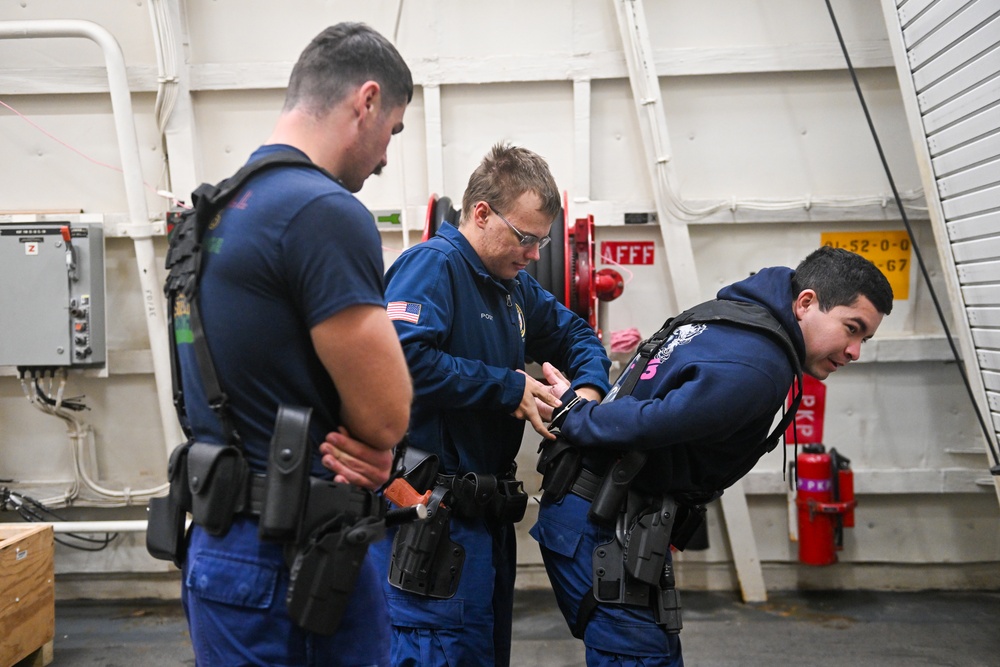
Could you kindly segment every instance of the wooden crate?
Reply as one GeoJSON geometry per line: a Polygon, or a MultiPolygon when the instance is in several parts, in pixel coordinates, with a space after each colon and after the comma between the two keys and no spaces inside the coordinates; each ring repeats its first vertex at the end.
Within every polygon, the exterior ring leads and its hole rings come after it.
{"type": "Polygon", "coordinates": [[[52,661],[54,633],[55,598],[54,589],[54,536],[52,527],[27,524],[0,524],[0,667],[9,667],[29,657],[31,665],[45,665],[52,661]]]}

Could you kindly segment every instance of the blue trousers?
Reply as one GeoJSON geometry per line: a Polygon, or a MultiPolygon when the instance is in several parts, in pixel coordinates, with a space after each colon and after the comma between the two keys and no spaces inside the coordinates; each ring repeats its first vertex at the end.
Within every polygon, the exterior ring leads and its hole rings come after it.
{"type": "Polygon", "coordinates": [[[285,564],[281,545],[262,542],[257,538],[257,520],[238,517],[229,532],[223,537],[211,537],[197,525],[192,528],[191,542],[183,569],[182,598],[198,667],[223,667],[256,666],[263,667],[388,666],[389,622],[385,601],[371,557],[366,558],[341,625],[332,637],[304,631],[289,618],[285,601],[289,583],[289,571],[285,564]]]}
{"type": "MultiPolygon", "coordinates": [[[[560,609],[571,629],[575,626],[581,599],[592,594],[592,558],[595,547],[612,539],[614,531],[597,526],[587,518],[590,502],[573,494],[567,494],[561,501],[554,503],[542,500],[538,520],[529,533],[539,542],[544,563],[560,609]]],[[[622,605],[599,604],[592,614],[584,635],[587,666],[684,667],[679,637],[668,633],[655,622],[652,609],[622,605]]]]}
{"type": "Polygon", "coordinates": [[[391,660],[394,667],[507,666],[510,662],[514,581],[516,568],[516,544],[513,524],[498,525],[479,519],[466,520],[453,517],[450,522],[450,539],[465,548],[465,562],[456,594],[451,599],[436,599],[399,590],[387,583],[391,555],[391,537],[371,547],[368,555],[377,564],[388,602],[392,626],[391,660]]]}

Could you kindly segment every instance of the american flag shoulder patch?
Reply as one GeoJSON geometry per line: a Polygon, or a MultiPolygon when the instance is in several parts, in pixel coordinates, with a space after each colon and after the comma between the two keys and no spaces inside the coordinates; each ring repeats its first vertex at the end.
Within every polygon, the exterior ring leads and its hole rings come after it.
{"type": "Polygon", "coordinates": [[[404,321],[416,324],[418,323],[422,305],[403,301],[394,301],[387,304],[386,310],[390,320],[399,321],[404,321]]]}

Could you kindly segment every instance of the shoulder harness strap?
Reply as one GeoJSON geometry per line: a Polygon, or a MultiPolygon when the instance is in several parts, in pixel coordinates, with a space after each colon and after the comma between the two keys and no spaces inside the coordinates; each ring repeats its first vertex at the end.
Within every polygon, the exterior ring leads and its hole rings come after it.
{"type": "MultiPolygon", "coordinates": [[[[782,435],[793,420],[802,398],[802,367],[798,354],[787,332],[773,315],[764,307],[751,303],[720,299],[716,299],[695,306],[666,321],[663,327],[639,348],[639,357],[643,358],[642,369],[635,371],[640,366],[638,357],[635,365],[619,393],[631,392],[650,359],[676,329],[685,324],[719,322],[729,323],[761,331],[776,340],[785,352],[795,374],[794,386],[795,393],[781,420],[764,441],[767,453],[772,451],[782,435]]],[[[726,481],[725,487],[730,485],[748,471],[738,471],[726,481]]]]}
{"type": "Polygon", "coordinates": [[[188,315],[198,369],[209,405],[218,416],[229,443],[238,445],[240,441],[229,410],[228,397],[221,386],[207,344],[198,307],[198,288],[203,260],[201,241],[212,220],[219,215],[228,203],[243,187],[250,178],[263,171],[280,166],[305,166],[319,171],[332,180],[339,182],[333,175],[301,154],[289,151],[272,154],[245,165],[232,176],[217,184],[202,183],[192,194],[193,207],[183,211],[170,236],[165,265],[168,273],[164,288],[168,304],[168,325],[174,401],[180,422],[187,436],[191,437],[192,433],[185,406],[177,348],[177,332],[175,328],[175,316],[188,315]]]}

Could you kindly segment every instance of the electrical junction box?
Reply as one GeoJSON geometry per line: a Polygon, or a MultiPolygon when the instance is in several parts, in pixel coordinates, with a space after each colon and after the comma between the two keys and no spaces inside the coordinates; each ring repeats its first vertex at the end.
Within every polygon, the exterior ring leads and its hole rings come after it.
{"type": "Polygon", "coordinates": [[[31,367],[91,367],[106,363],[104,231],[101,223],[40,222],[42,223],[0,223],[0,319],[0,365],[31,367]]]}

